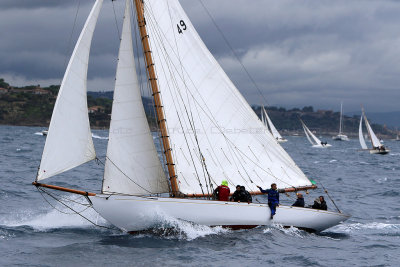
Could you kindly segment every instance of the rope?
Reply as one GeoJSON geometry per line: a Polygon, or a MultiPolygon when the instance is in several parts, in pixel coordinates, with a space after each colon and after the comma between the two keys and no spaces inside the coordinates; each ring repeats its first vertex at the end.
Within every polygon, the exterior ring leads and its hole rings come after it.
{"type": "Polygon", "coordinates": [[[118,25],[116,13],[114,3],[115,0],[111,0],[114,14],[115,24],[117,29],[118,39],[119,40],[121,40],[121,37],[118,25]]]}
{"type": "Polygon", "coordinates": [[[252,83],[257,90],[259,94],[263,99],[266,104],[269,105],[267,100],[266,98],[258,86],[255,81],[242,62],[239,57],[235,52],[233,48],[230,44],[223,32],[219,27],[214,19],[211,14],[205,6],[202,0],[199,0],[200,3],[203,7],[207,14],[210,18],[214,25],[221,35],[227,45],[232,52],[235,57],[240,64],[242,68],[246,73],[252,83]]]}
{"type": "Polygon", "coordinates": [[[45,190],[42,188],[37,188],[38,190],[49,205],[58,211],[64,214],[76,214],[95,226],[107,229],[114,230],[115,228],[104,226],[97,224],[83,215],[81,213],[89,208],[93,207],[90,205],[86,208],[83,210],[79,212],[75,210],[63,202],[58,199],[50,193],[45,190]],[[45,193],[58,202],[69,209],[73,211],[73,213],[66,213],[58,209],[53,205],[44,197],[42,193],[45,193]]]}

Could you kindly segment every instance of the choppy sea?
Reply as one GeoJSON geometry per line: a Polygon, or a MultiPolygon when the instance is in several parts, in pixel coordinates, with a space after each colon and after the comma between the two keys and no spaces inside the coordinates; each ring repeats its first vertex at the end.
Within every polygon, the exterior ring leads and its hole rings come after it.
{"type": "MultiPolygon", "coordinates": [[[[328,137],[322,138],[334,145],[328,149],[312,148],[304,137],[288,137],[289,141],[282,145],[305,173],[311,178],[324,185],[341,210],[352,215],[349,221],[318,234],[312,234],[293,228],[289,229],[273,226],[238,231],[194,225],[176,220],[166,220],[164,229],[140,235],[130,235],[113,228],[90,208],[82,212],[90,220],[107,228],[97,227],[48,197],[44,197],[30,184],[34,181],[46,137],[37,134],[44,128],[0,126],[0,266],[230,266],[400,266],[400,142],[385,140],[385,144],[392,150],[390,154],[383,156],[360,152],[358,140],[354,139],[348,142],[334,142],[328,137]]],[[[64,186],[98,192],[101,186],[103,166],[91,162],[54,178],[51,182],[64,186]]],[[[107,131],[95,130],[93,136],[98,156],[104,159],[107,142],[107,131]]],[[[75,196],[60,194],[62,198],[78,211],[83,210],[75,196]]],[[[314,198],[323,192],[321,188],[305,196],[307,204],[312,204],[314,198]]],[[[292,204],[294,195],[281,197],[281,203],[292,204]]],[[[328,201],[329,209],[334,210],[333,204],[328,201]]]]}

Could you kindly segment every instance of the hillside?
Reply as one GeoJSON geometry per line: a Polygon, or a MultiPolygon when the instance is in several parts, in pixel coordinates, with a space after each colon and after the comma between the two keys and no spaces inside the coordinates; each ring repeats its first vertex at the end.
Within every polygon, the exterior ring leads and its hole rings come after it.
{"type": "MultiPolygon", "coordinates": [[[[0,124],[15,125],[38,126],[48,127],[58,91],[60,86],[54,85],[47,87],[41,87],[37,85],[22,87],[15,87],[11,86],[2,79],[0,79],[0,124]]],[[[266,108],[271,119],[276,127],[282,134],[287,135],[297,133],[302,133],[302,129],[299,118],[303,120],[311,130],[315,130],[318,134],[333,135],[337,134],[339,123],[339,112],[335,112],[328,110],[320,110],[314,111],[312,106],[296,109],[287,110],[285,108],[269,107],[266,108]]],[[[113,91],[106,92],[88,92],[88,110],[91,126],[95,128],[109,128],[113,91]]],[[[344,132],[348,135],[358,135],[359,116],[356,115],[352,117],[344,116],[344,132]]],[[[148,119],[152,129],[156,128],[155,116],[152,99],[144,97],[142,99],[148,119]]],[[[379,124],[375,124],[371,121],[375,132],[383,137],[393,137],[395,132],[379,124]]],[[[252,106],[254,110],[259,117],[261,109],[260,106],[252,106]]]]}

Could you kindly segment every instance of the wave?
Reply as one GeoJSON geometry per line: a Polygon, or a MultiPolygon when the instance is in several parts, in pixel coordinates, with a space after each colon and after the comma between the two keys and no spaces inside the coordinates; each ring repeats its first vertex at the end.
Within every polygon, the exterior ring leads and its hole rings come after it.
{"type": "Polygon", "coordinates": [[[230,232],[231,230],[218,226],[213,227],[202,225],[197,224],[179,219],[163,214],[159,214],[159,222],[156,226],[149,230],[144,232],[149,234],[171,239],[178,239],[190,241],[192,240],[210,235],[215,235],[230,232]]]}
{"type": "Polygon", "coordinates": [[[335,227],[335,229],[346,232],[352,232],[362,230],[400,230],[400,224],[394,224],[375,222],[371,222],[373,223],[363,223],[343,224],[339,225],[335,227]]]}

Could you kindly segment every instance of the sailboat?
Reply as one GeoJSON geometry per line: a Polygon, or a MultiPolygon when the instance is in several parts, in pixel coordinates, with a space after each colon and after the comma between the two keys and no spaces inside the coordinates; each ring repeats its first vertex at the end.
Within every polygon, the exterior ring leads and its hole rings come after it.
{"type": "Polygon", "coordinates": [[[269,127],[270,132],[277,141],[278,142],[280,143],[287,142],[287,139],[283,138],[277,130],[270,119],[264,107],[265,106],[262,106],[261,119],[264,124],[267,128],[268,129],[269,127]]]}
{"type": "Polygon", "coordinates": [[[41,189],[52,189],[83,195],[94,210],[114,226],[131,233],[156,227],[166,218],[173,218],[201,225],[237,228],[249,228],[277,223],[286,227],[292,226],[311,231],[321,231],[347,220],[350,216],[338,211],[316,210],[282,205],[278,207],[275,217],[270,220],[270,210],[267,204],[217,201],[212,199],[213,189],[223,180],[227,180],[232,193],[237,184],[244,185],[253,194],[259,194],[257,184],[266,187],[275,182],[281,191],[290,192],[317,188],[315,182],[309,179],[271,135],[260,134],[250,130],[265,127],[206,47],[177,0],[135,0],[132,4],[135,8],[148,79],[153,96],[162,147],[163,159],[159,159],[142,104],[133,51],[130,1],[126,0],[116,75],[111,120],[102,187],[98,192],[90,192],[41,183],[43,179],[49,178],[97,158],[92,139],[87,109],[86,92],[87,68],[92,37],[103,0],[96,0],[74,49],[63,79],[53,112],[48,134],[34,185],[41,189]]]}
{"type": "Polygon", "coordinates": [[[342,133],[343,123],[343,118],[342,120],[343,114],[343,102],[341,102],[340,118],[339,129],[339,134],[331,138],[334,140],[339,141],[349,141],[349,140],[348,136],[342,133]]]}
{"type": "Polygon", "coordinates": [[[373,131],[369,123],[365,114],[364,108],[362,108],[362,114],[360,119],[359,130],[359,139],[362,150],[364,150],[368,151],[372,154],[386,154],[390,152],[390,150],[382,144],[373,131]],[[373,147],[369,149],[366,144],[363,134],[362,127],[363,117],[365,122],[365,123],[372,146],[373,147]]]}
{"type": "Polygon", "coordinates": [[[313,134],[301,119],[300,120],[303,127],[303,129],[308,140],[312,145],[312,147],[321,148],[325,148],[333,146],[327,143],[328,142],[323,142],[313,134]]]}

